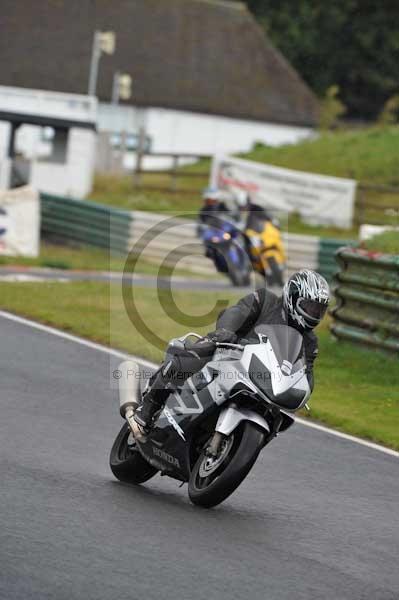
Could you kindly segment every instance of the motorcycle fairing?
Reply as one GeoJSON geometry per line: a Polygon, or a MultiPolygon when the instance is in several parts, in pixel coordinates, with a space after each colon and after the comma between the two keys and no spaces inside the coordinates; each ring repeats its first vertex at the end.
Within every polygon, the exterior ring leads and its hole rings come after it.
{"type": "Polygon", "coordinates": [[[145,442],[138,442],[140,450],[148,461],[162,471],[166,471],[172,476],[183,481],[187,481],[191,470],[191,462],[190,451],[194,436],[201,422],[210,419],[215,415],[215,425],[220,406],[229,399],[230,393],[239,381],[244,381],[246,385],[254,394],[258,392],[256,386],[250,381],[240,360],[227,361],[223,360],[212,360],[198,373],[187,379],[181,388],[169,397],[165,407],[158,419],[154,428],[145,442]],[[160,453],[159,448],[164,452],[164,456],[160,453]],[[170,457],[177,459],[173,463],[170,457]]]}
{"type": "Polygon", "coordinates": [[[236,225],[228,221],[221,221],[220,227],[207,226],[202,233],[202,239],[206,248],[206,255],[213,260],[218,271],[224,273],[228,273],[229,269],[227,259],[231,260],[233,264],[240,268],[244,267],[247,260],[247,257],[244,240],[242,239],[242,232],[238,229],[236,225]],[[224,236],[227,232],[230,236],[227,240],[224,236]]]}
{"type": "Polygon", "coordinates": [[[272,374],[259,359],[256,354],[252,354],[249,367],[249,377],[261,392],[272,402],[282,408],[295,411],[302,405],[306,395],[306,390],[301,389],[301,386],[296,385],[293,387],[289,383],[289,388],[276,394],[273,388],[273,383],[272,374]]]}
{"type": "Polygon", "coordinates": [[[248,393],[260,397],[284,410],[295,411],[302,407],[310,396],[310,390],[306,375],[306,370],[300,333],[286,326],[275,325],[258,328],[259,343],[246,345],[242,353],[234,353],[235,358],[227,359],[222,353],[216,352],[212,360],[198,373],[187,379],[183,385],[170,397],[153,430],[144,443],[138,442],[141,451],[147,460],[159,469],[180,480],[187,481],[190,475],[192,458],[190,454],[195,435],[201,422],[210,421],[215,415],[215,426],[221,405],[235,397],[238,385],[243,386],[248,393]],[[264,381],[261,386],[251,373],[262,372],[264,381]],[[274,331],[273,338],[270,329],[274,331]]]}
{"type": "Polygon", "coordinates": [[[258,344],[252,344],[245,346],[241,362],[247,370],[251,380],[257,387],[270,401],[287,410],[297,410],[306,404],[311,392],[306,375],[306,365],[303,354],[303,339],[300,333],[293,328],[282,325],[256,327],[256,331],[262,343],[258,344]]]}
{"type": "Polygon", "coordinates": [[[191,459],[190,452],[195,434],[200,422],[212,417],[212,413],[215,413],[215,422],[219,407],[206,387],[200,390],[196,389],[189,378],[179,390],[170,396],[152,431],[145,442],[138,442],[140,450],[146,459],[160,470],[165,471],[171,476],[182,481],[188,481],[191,469],[191,459]],[[173,457],[173,461],[168,457],[173,457]]]}

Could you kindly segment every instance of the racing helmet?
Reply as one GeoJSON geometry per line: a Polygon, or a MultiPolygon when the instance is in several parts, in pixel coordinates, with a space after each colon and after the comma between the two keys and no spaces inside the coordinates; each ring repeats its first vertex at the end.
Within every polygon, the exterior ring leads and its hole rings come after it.
{"type": "Polygon", "coordinates": [[[208,187],[203,190],[203,192],[202,197],[204,201],[205,204],[209,206],[218,204],[220,201],[220,192],[218,188],[214,187],[208,187]]]}
{"type": "Polygon", "coordinates": [[[283,292],[283,303],[284,307],[293,321],[305,329],[312,329],[318,325],[327,311],[330,297],[329,285],[323,276],[316,272],[308,269],[304,269],[293,274],[284,285],[283,292]]]}
{"type": "Polygon", "coordinates": [[[247,209],[249,202],[249,197],[248,192],[244,190],[238,189],[239,190],[234,190],[234,198],[237,208],[241,211],[247,209]]]}

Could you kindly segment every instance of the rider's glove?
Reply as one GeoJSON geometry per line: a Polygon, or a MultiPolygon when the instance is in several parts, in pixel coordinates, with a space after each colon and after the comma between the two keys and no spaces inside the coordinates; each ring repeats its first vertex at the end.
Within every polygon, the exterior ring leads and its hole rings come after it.
{"type": "Polygon", "coordinates": [[[223,328],[221,328],[207,334],[206,337],[209,340],[215,343],[219,342],[230,343],[234,343],[237,339],[237,335],[233,332],[223,328]]]}

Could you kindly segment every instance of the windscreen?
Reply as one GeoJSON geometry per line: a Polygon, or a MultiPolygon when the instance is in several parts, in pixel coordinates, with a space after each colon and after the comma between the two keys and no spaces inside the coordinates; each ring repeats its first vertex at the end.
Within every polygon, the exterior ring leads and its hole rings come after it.
{"type": "MultiPolygon", "coordinates": [[[[260,325],[255,328],[255,332],[269,339],[280,366],[281,366],[285,360],[294,365],[297,360],[303,356],[303,336],[295,329],[286,325],[260,325]]],[[[262,341],[266,342],[266,338],[262,341]]]]}

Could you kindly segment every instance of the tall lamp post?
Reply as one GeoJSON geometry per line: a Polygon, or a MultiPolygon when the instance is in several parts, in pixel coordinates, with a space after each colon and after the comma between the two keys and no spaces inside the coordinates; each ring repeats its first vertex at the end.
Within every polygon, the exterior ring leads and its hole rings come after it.
{"type": "Polygon", "coordinates": [[[90,69],[88,88],[88,95],[95,96],[96,92],[98,73],[99,63],[102,53],[113,55],[115,48],[115,32],[111,31],[106,31],[104,32],[96,30],[94,34],[93,41],[90,69]]]}

